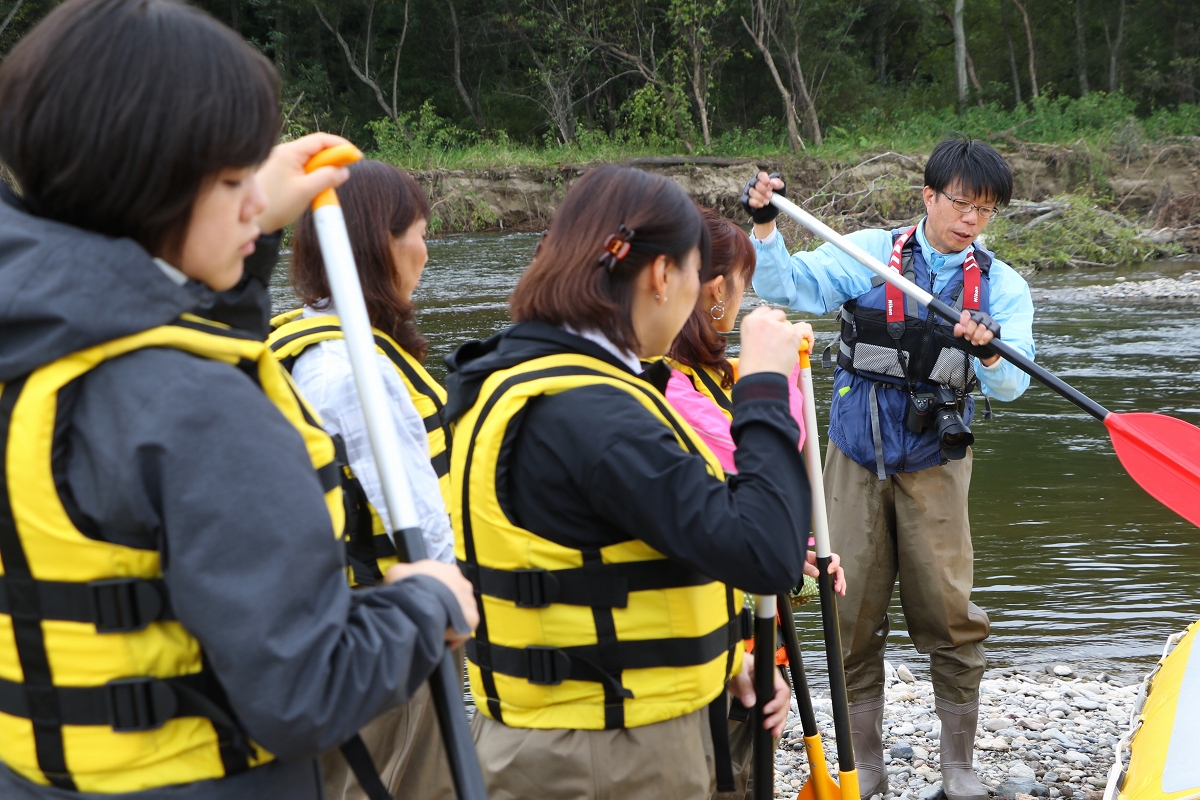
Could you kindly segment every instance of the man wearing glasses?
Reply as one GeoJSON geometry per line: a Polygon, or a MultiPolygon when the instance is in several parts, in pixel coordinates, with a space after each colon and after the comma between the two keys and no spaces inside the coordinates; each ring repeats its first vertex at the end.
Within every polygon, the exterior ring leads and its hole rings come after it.
{"type": "Polygon", "coordinates": [[[887,611],[897,578],[908,631],[918,651],[929,656],[941,730],[939,741],[943,787],[949,800],[987,800],[988,794],[972,767],[979,685],[986,664],[982,641],[990,631],[986,613],[970,601],[973,579],[973,553],[968,515],[968,492],[972,465],[970,424],[974,413],[973,390],[996,400],[1013,401],[1027,389],[1029,377],[997,355],[974,356],[954,345],[985,345],[996,335],[1032,359],[1035,351],[1032,335],[1033,307],[1028,285],[1020,275],[976,242],[989,222],[1012,195],[1012,174],[1002,156],[983,142],[952,137],[936,145],[926,164],[923,197],[927,215],[912,228],[859,230],[847,238],[963,313],[959,325],[946,325],[830,244],[791,256],[775,226],[771,193],[785,189],[780,178],[762,173],[748,183],[741,202],[755,222],[753,235],[758,261],[752,285],[761,298],[814,314],[838,313],[842,334],[834,346],[836,365],[825,478],[832,546],[842,557],[848,588],[839,610],[855,752],[863,799],[889,790],[883,761],[884,653],[889,627],[887,611]]]}

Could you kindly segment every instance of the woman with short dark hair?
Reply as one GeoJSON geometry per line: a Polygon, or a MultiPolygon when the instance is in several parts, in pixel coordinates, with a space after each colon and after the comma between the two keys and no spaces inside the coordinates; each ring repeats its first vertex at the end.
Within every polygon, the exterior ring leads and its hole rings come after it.
{"type": "MultiPolygon", "coordinates": [[[[425,238],[429,209],[425,193],[413,178],[390,164],[369,160],[350,165],[351,178],[338,192],[380,359],[380,370],[398,438],[398,449],[429,557],[454,564],[453,536],[442,493],[447,490],[449,429],[442,417],[446,394],[422,366],[428,345],[415,326],[412,298],[427,261],[425,238]]],[[[306,211],[296,225],[290,280],[304,307],[276,318],[268,344],[292,374],[301,391],[319,414],[324,428],[344,444],[347,463],[353,475],[346,488],[352,498],[344,537],[355,586],[375,586],[398,558],[388,535],[391,526],[339,317],[334,307],[311,211],[306,211]]],[[[373,719],[360,733],[390,792],[397,798],[454,798],[453,786],[429,690],[423,687],[410,701],[373,719]]],[[[348,800],[367,796],[339,752],[331,751],[321,759],[327,800],[348,800]]]]}
{"type": "Polygon", "coordinates": [[[342,496],[333,446],[263,342],[190,313],[218,293],[238,284],[262,233],[280,230],[324,190],[345,181],[345,171],[328,168],[306,176],[302,167],[316,152],[345,140],[321,134],[280,146],[277,76],[264,58],[208,15],[174,0],[69,0],[52,11],[0,63],[0,161],[16,177],[20,198],[0,190],[0,549],[0,797],[27,800],[91,793],[160,800],[315,800],[322,795],[316,753],[346,741],[371,718],[407,701],[468,628],[475,606],[456,568],[431,561],[393,567],[384,586],[351,594],[342,570],[342,496]]]}
{"type": "MultiPolygon", "coordinates": [[[[758,593],[785,593],[801,578],[810,508],[796,425],[788,411],[787,377],[795,363],[801,335],[779,311],[760,309],[743,320],[742,375],[732,395],[739,476],[727,484],[719,460],[663,398],[665,370],[642,375],[639,359],[664,355],[697,304],[700,272],[709,260],[710,240],[695,205],[679,187],[664,177],[624,167],[591,170],[570,188],[510,304],[517,324],[486,341],[465,344],[450,359],[448,416],[457,424],[451,467],[456,553],[480,600],[481,624],[467,648],[469,675],[478,710],[473,726],[490,798],[707,798],[714,783],[730,780],[725,732],[726,685],[752,706],[751,658],[742,653],[738,587],[758,593]],[[708,738],[717,735],[715,775],[708,738]]],[[[763,725],[779,732],[787,711],[787,686],[779,679],[763,725]]]]}

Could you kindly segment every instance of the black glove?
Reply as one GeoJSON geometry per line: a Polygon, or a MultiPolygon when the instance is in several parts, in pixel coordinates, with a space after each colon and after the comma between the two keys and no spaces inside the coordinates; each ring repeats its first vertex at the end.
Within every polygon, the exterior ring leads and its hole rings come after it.
{"type": "MultiPolygon", "coordinates": [[[[757,183],[757,175],[748,181],[739,200],[742,207],[751,218],[754,223],[761,224],[773,221],[779,215],[779,209],[772,204],[768,204],[760,208],[754,208],[749,203],[750,198],[749,192],[757,183]]],[[[786,184],[785,187],[774,190],[777,194],[786,197],[786,184]]],[[[769,178],[781,178],[780,173],[772,173],[769,178]]]]}
{"type": "MultiPolygon", "coordinates": [[[[963,337],[954,337],[954,346],[958,349],[980,358],[986,358],[996,355],[996,351],[989,345],[979,346],[972,344],[963,337]]],[[[1001,339],[1001,326],[986,312],[976,310],[969,312],[972,320],[990,331],[997,340],[1001,339]]]]}

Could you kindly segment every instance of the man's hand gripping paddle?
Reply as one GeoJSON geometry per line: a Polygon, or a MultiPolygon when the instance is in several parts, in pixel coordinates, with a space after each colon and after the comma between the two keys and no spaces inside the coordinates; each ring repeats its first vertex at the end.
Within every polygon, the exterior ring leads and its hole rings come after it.
{"type": "MultiPolygon", "coordinates": [[[[363,409],[371,448],[378,471],[388,513],[396,532],[391,533],[400,559],[409,562],[425,558],[425,548],[397,445],[397,437],[378,363],[374,339],[341,207],[334,189],[328,189],[313,201],[313,217],[333,301],[339,313],[357,390],[363,409]]],[[[448,650],[429,681],[458,800],[486,800],[486,792],[459,690],[458,666],[448,650]]],[[[341,748],[371,800],[391,798],[375,771],[359,770],[373,766],[358,735],[341,748]]],[[[305,169],[310,172],[325,166],[346,166],[361,159],[363,154],[349,144],[323,150],[309,161],[305,169]]]]}
{"type": "MultiPolygon", "coordinates": [[[[1109,411],[1001,340],[995,339],[985,348],[1001,356],[1029,375],[1105,424],[1121,463],[1133,479],[1154,498],[1193,524],[1200,526],[1200,428],[1175,418],[1155,413],[1117,413],[1109,411]]],[[[849,255],[884,280],[951,324],[959,322],[960,315],[945,303],[913,283],[779,194],[774,194],[770,202],[805,228],[849,255]]]]}

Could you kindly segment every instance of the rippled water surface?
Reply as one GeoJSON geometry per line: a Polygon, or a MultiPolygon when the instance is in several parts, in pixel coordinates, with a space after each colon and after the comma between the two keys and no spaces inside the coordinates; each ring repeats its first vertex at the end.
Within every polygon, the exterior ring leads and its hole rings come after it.
{"type": "MultiPolygon", "coordinates": [[[[1132,675],[1150,668],[1166,636],[1200,617],[1200,531],[1153,501],[1121,470],[1103,426],[1035,382],[1023,397],[1011,404],[995,404],[996,420],[976,425],[975,468],[970,501],[975,555],[975,601],[989,613],[993,629],[986,648],[992,667],[1069,662],[1082,671],[1132,675]]],[[[1196,264],[1160,263],[1120,269],[1060,272],[1032,278],[1037,310],[1035,334],[1040,362],[1113,411],[1160,411],[1200,425],[1200,305],[1134,302],[1097,307],[1071,300],[1069,289],[1092,283],[1109,283],[1119,274],[1131,280],[1177,275],[1196,264]]],[[[430,242],[430,262],[416,297],[420,310],[418,324],[431,343],[429,367],[439,378],[445,373],[440,359],[465,339],[485,337],[507,325],[506,299],[537,244],[536,234],[454,236],[430,242]]],[[[897,595],[894,602],[889,657],[927,674],[927,660],[916,654],[907,638],[897,595]]],[[[796,614],[815,683],[823,683],[815,651],[821,641],[816,607],[796,614]]],[[[827,419],[832,373],[817,369],[818,414],[827,419]]],[[[834,335],[832,321],[813,320],[822,344],[834,335]]],[[[282,282],[277,288],[277,307],[290,307],[292,302],[282,282]]]]}

